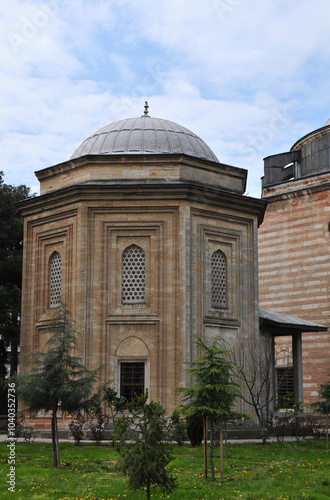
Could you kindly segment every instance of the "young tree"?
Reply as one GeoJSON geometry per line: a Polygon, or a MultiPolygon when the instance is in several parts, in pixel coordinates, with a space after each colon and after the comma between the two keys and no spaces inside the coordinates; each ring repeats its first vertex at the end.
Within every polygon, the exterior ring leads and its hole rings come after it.
{"type": "Polygon", "coordinates": [[[131,417],[126,428],[121,437],[122,442],[118,449],[122,457],[121,466],[121,470],[129,476],[129,485],[135,491],[142,488],[146,488],[147,498],[149,500],[151,492],[151,486],[154,485],[160,488],[163,493],[171,493],[176,486],[176,482],[175,478],[170,477],[166,467],[172,458],[172,447],[165,437],[168,432],[168,426],[166,418],[164,418],[165,410],[159,403],[155,402],[147,403],[147,394],[144,396],[140,396],[130,405],[131,417]]]}
{"type": "Polygon", "coordinates": [[[116,418],[118,414],[123,412],[127,404],[126,398],[122,396],[118,396],[117,391],[112,387],[106,386],[102,388],[102,400],[110,411],[110,417],[112,421],[113,432],[112,433],[112,443],[115,447],[115,436],[116,418]]]}
{"type": "MultiPolygon", "coordinates": [[[[0,384],[5,380],[8,375],[12,376],[17,372],[19,340],[20,334],[20,318],[21,296],[23,238],[23,220],[18,211],[16,205],[17,202],[25,200],[31,196],[29,188],[23,185],[17,186],[6,185],[3,180],[3,172],[0,172],[0,384]]],[[[7,404],[3,407],[1,403],[7,401],[5,394],[0,399],[0,414],[4,414],[7,410],[7,404]]]]}
{"type": "Polygon", "coordinates": [[[319,397],[323,399],[310,404],[315,412],[320,413],[318,414],[326,415],[326,455],[329,451],[329,425],[330,403],[330,381],[323,384],[318,392],[319,397]]]}
{"type": "Polygon", "coordinates": [[[65,303],[61,302],[58,312],[52,319],[46,332],[49,336],[44,353],[39,353],[32,362],[32,370],[27,374],[18,376],[18,394],[20,399],[29,406],[30,410],[36,412],[43,410],[52,412],[51,427],[52,431],[53,463],[56,468],[60,468],[60,461],[58,441],[57,411],[73,413],[88,407],[88,403],[93,385],[97,378],[97,371],[89,371],[82,363],[80,357],[74,355],[74,350],[77,346],[77,336],[76,325],[65,303]]]}
{"type": "Polygon", "coordinates": [[[183,411],[186,416],[202,416],[204,424],[204,477],[207,478],[207,459],[206,455],[207,429],[208,422],[210,427],[210,451],[209,455],[210,461],[211,479],[214,480],[214,466],[213,459],[215,432],[215,427],[219,422],[220,440],[220,463],[221,479],[223,479],[223,422],[229,418],[234,418],[242,415],[233,410],[234,403],[239,394],[239,387],[237,383],[233,381],[236,369],[230,359],[231,352],[222,349],[221,345],[222,339],[216,336],[211,346],[207,346],[199,337],[195,343],[202,355],[188,365],[187,373],[193,378],[193,384],[189,387],[179,387],[173,391],[182,395],[183,411]]]}
{"type": "Polygon", "coordinates": [[[273,369],[274,365],[274,352],[272,348],[272,338],[263,336],[259,343],[252,341],[246,345],[240,346],[234,356],[235,360],[239,366],[239,373],[247,392],[242,391],[241,396],[244,401],[253,407],[261,429],[262,439],[263,444],[266,444],[266,425],[270,412],[271,403],[275,400],[274,381],[273,379],[274,375],[273,369]]]}

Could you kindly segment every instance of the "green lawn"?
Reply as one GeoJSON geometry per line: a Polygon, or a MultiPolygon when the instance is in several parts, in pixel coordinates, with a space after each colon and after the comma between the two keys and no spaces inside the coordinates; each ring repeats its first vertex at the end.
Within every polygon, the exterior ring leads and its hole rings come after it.
{"type": "MultiPolygon", "coordinates": [[[[173,475],[177,477],[178,487],[172,495],[163,495],[155,488],[152,493],[152,498],[157,499],[162,498],[196,500],[244,499],[248,500],[291,499],[330,500],[330,456],[325,454],[325,441],[311,441],[262,445],[230,445],[224,467],[224,481],[220,482],[220,475],[216,474],[216,480],[212,482],[203,480],[203,447],[193,448],[189,446],[175,449],[175,458],[169,465],[173,475]]],[[[117,454],[111,447],[103,446],[85,445],[79,448],[70,443],[61,443],[60,447],[62,468],[56,471],[52,466],[52,452],[51,445],[32,443],[18,443],[16,447],[16,491],[13,498],[24,499],[54,499],[58,500],[89,499],[146,499],[145,492],[134,493],[128,489],[127,479],[116,470],[117,454]]],[[[9,471],[8,458],[8,449],[5,443],[0,443],[0,475],[1,479],[0,494],[3,499],[12,495],[6,483],[6,475],[9,471]]]]}

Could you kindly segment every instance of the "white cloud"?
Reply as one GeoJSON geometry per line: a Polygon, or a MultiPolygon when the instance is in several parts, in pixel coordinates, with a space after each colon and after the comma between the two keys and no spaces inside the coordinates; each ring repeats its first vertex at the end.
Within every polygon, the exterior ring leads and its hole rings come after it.
{"type": "Polygon", "coordinates": [[[130,67],[130,60],[126,57],[121,56],[118,54],[113,52],[109,54],[109,58],[117,70],[121,79],[126,81],[129,82],[133,81],[134,75],[134,74],[130,67]]]}
{"type": "Polygon", "coordinates": [[[219,91],[243,81],[251,85],[269,87],[276,92],[281,92],[283,84],[291,78],[295,77],[306,61],[312,62],[311,58],[318,52],[329,51],[327,28],[330,11],[330,4],[325,0],[312,3],[308,0],[304,0],[298,3],[294,0],[283,2],[262,2],[255,0],[248,2],[235,0],[201,1],[171,0],[157,4],[157,10],[150,7],[148,0],[141,3],[145,10],[145,16],[138,15],[142,5],[133,1],[129,2],[132,16],[136,19],[135,36],[147,36],[153,43],[160,44],[176,52],[176,63],[178,67],[190,67],[195,79],[200,77],[209,79],[219,86],[219,91]],[[221,5],[233,6],[222,18],[217,14],[221,5]]]}

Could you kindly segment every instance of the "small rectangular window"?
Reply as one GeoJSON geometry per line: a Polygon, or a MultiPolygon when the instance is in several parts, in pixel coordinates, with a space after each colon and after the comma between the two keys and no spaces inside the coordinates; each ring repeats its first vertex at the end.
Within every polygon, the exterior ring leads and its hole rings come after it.
{"type": "Polygon", "coordinates": [[[131,401],[137,396],[143,395],[145,391],[145,364],[142,362],[129,362],[125,363],[121,363],[120,376],[120,395],[125,397],[129,401],[131,401]]]}
{"type": "Polygon", "coordinates": [[[281,408],[292,408],[294,403],[294,380],[293,367],[281,367],[276,369],[276,376],[277,394],[278,402],[281,408]]]}

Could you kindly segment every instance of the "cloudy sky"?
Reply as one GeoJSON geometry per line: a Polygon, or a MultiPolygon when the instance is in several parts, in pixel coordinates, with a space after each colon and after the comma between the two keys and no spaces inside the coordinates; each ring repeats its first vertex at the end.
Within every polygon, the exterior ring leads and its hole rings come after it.
{"type": "Polygon", "coordinates": [[[324,125],[330,114],[330,4],[328,0],[49,0],[2,0],[0,10],[0,99],[1,103],[0,136],[0,166],[7,184],[26,184],[38,192],[38,183],[34,171],[65,161],[83,140],[104,125],[120,119],[139,116],[143,113],[144,100],[149,100],[149,115],[174,121],[190,129],[207,142],[221,162],[248,169],[248,195],[259,197],[264,157],[288,150],[303,135],[324,125]]]}

